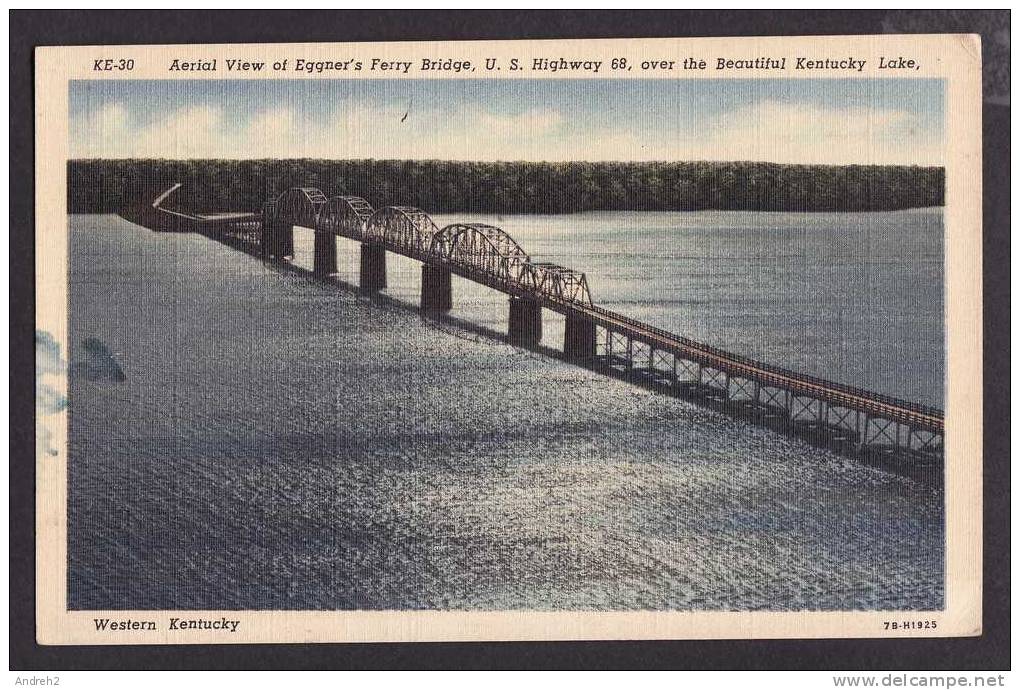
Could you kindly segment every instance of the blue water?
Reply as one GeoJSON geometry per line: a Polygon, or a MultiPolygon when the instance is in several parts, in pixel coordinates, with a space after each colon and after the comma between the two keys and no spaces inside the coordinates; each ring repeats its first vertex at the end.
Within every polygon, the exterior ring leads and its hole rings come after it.
{"type": "MultiPolygon", "coordinates": [[[[230,609],[933,610],[943,606],[944,498],[939,486],[881,470],[732,417],[504,343],[497,326],[506,319],[506,298],[457,282],[454,319],[424,319],[416,310],[419,266],[391,256],[389,296],[373,296],[270,265],[200,235],[155,233],[113,216],[70,217],[68,559],[68,602],[71,609],[230,609]]],[[[504,225],[537,255],[588,270],[599,302],[717,344],[818,367],[821,374],[871,377],[869,386],[936,396],[938,376],[898,374],[886,382],[877,372],[909,367],[933,373],[940,365],[933,328],[905,307],[939,288],[911,285],[901,274],[924,275],[936,250],[891,228],[913,223],[930,231],[939,215],[923,211],[857,220],[856,231],[837,238],[812,215],[783,230],[737,229],[739,217],[724,214],[605,216],[505,219],[504,225]],[[912,335],[901,344],[890,330],[864,334],[865,323],[886,323],[912,335]],[[855,272],[817,258],[854,256],[855,272]],[[898,236],[912,251],[879,251],[898,236]],[[625,258],[627,241],[645,250],[639,258],[625,258]],[[784,238],[775,248],[760,246],[769,233],[784,238]],[[672,284],[673,300],[652,300],[672,284]],[[841,323],[838,337],[821,326],[841,323]],[[659,266],[658,281],[642,267],[659,266]],[[626,241],[598,241],[600,232],[626,241]],[[709,217],[720,229],[705,233],[709,217]]],[[[357,246],[344,242],[340,254],[344,280],[356,281],[357,246]]],[[[299,262],[310,261],[310,238],[298,233],[299,262]]],[[[547,338],[558,347],[555,318],[548,317],[547,338]]]]}
{"type": "MultiPolygon", "coordinates": [[[[536,259],[555,262],[586,272],[594,302],[664,329],[779,366],[941,408],[944,395],[943,221],[941,208],[875,213],[614,212],[540,216],[437,215],[434,219],[440,226],[457,221],[485,222],[504,228],[536,259]]],[[[505,332],[507,313],[504,295],[458,279],[454,314],[505,332]]],[[[391,256],[389,293],[412,304],[418,301],[421,268],[414,262],[391,256]]],[[[341,240],[341,276],[357,285],[357,244],[341,240]]],[[[556,348],[562,344],[562,322],[547,312],[544,343],[556,348]]],[[[312,266],[311,232],[298,232],[298,264],[312,266]]]]}

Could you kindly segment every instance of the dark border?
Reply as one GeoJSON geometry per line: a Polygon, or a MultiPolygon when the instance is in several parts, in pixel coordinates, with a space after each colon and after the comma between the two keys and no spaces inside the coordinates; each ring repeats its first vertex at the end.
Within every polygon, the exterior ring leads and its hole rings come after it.
{"type": "MultiPolygon", "coordinates": [[[[10,566],[10,666],[12,670],[92,669],[504,669],[508,668],[785,669],[923,669],[1009,670],[1010,611],[1009,322],[1009,176],[1010,122],[1008,96],[985,100],[983,111],[984,193],[984,455],[984,635],[958,639],[485,643],[45,647],[35,644],[34,497],[34,132],[33,47],[43,45],[431,40],[855,34],[883,33],[907,20],[910,32],[981,32],[984,46],[997,39],[989,25],[1009,28],[1009,11],[836,11],[400,11],[378,12],[356,11],[31,11],[10,11],[10,141],[11,361],[10,566]]],[[[985,75],[1005,73],[1005,95],[1009,90],[1009,65],[997,60],[989,67],[986,50],[985,75]]]]}

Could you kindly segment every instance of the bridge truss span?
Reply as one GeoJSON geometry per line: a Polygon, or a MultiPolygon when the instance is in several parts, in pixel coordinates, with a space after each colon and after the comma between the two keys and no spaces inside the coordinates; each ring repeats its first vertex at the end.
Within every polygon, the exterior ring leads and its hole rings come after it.
{"type": "Polygon", "coordinates": [[[292,188],[281,194],[272,205],[272,210],[275,215],[275,220],[297,226],[315,229],[320,211],[328,205],[328,199],[319,189],[310,187],[302,188],[292,188]]]}
{"type": "Polygon", "coordinates": [[[367,220],[365,226],[365,240],[385,245],[390,249],[411,255],[415,258],[428,256],[432,246],[433,236],[441,231],[428,214],[418,208],[405,206],[390,206],[375,211],[367,220]]]}
{"type": "Polygon", "coordinates": [[[480,223],[456,223],[445,227],[433,237],[431,253],[442,261],[480,271],[494,277],[500,282],[520,282],[523,267],[530,262],[530,257],[510,235],[498,227],[480,223]]]}
{"type": "Polygon", "coordinates": [[[551,298],[560,302],[580,305],[584,307],[592,307],[593,305],[587,279],[584,273],[552,263],[542,262],[529,262],[523,266],[520,278],[520,284],[529,290],[551,298]]]}
{"type": "MultiPolygon", "coordinates": [[[[808,428],[816,437],[881,452],[942,457],[945,416],[941,410],[767,364],[686,338],[595,305],[585,272],[548,262],[537,261],[505,230],[485,223],[459,222],[439,228],[429,214],[413,206],[387,206],[377,210],[359,196],[336,196],[330,199],[314,187],[293,187],[266,204],[260,219],[263,257],[293,256],[293,225],[316,229],[315,274],[328,275],[336,272],[335,235],[361,241],[361,288],[371,290],[386,288],[386,252],[395,252],[422,262],[422,311],[447,311],[452,308],[452,274],[506,293],[510,298],[509,341],[533,346],[541,341],[543,308],[565,316],[564,357],[671,388],[673,392],[791,427],[808,428]]],[[[231,226],[245,233],[258,214],[250,214],[242,222],[231,220],[231,226]]]]}
{"type": "Polygon", "coordinates": [[[359,196],[336,196],[331,198],[319,213],[317,228],[321,231],[356,239],[364,237],[367,222],[374,212],[373,206],[359,196]]]}

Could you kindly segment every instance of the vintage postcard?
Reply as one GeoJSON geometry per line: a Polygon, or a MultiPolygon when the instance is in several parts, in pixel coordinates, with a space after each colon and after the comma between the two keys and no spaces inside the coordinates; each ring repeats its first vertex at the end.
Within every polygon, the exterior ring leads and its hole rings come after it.
{"type": "Polygon", "coordinates": [[[36,49],[37,215],[37,640],[44,645],[398,641],[973,636],[981,633],[981,45],[973,35],[885,35],[841,37],[46,47],[36,49]]]}

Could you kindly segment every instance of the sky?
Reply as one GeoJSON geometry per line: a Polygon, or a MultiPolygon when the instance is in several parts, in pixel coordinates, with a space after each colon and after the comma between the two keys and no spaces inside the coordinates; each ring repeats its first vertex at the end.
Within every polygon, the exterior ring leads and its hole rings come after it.
{"type": "Polygon", "coordinates": [[[943,81],[930,79],[582,80],[392,80],[234,80],[72,81],[70,88],[70,154],[72,158],[227,158],[432,159],[492,161],[722,161],[745,160],[808,164],[944,164],[943,81]]]}

